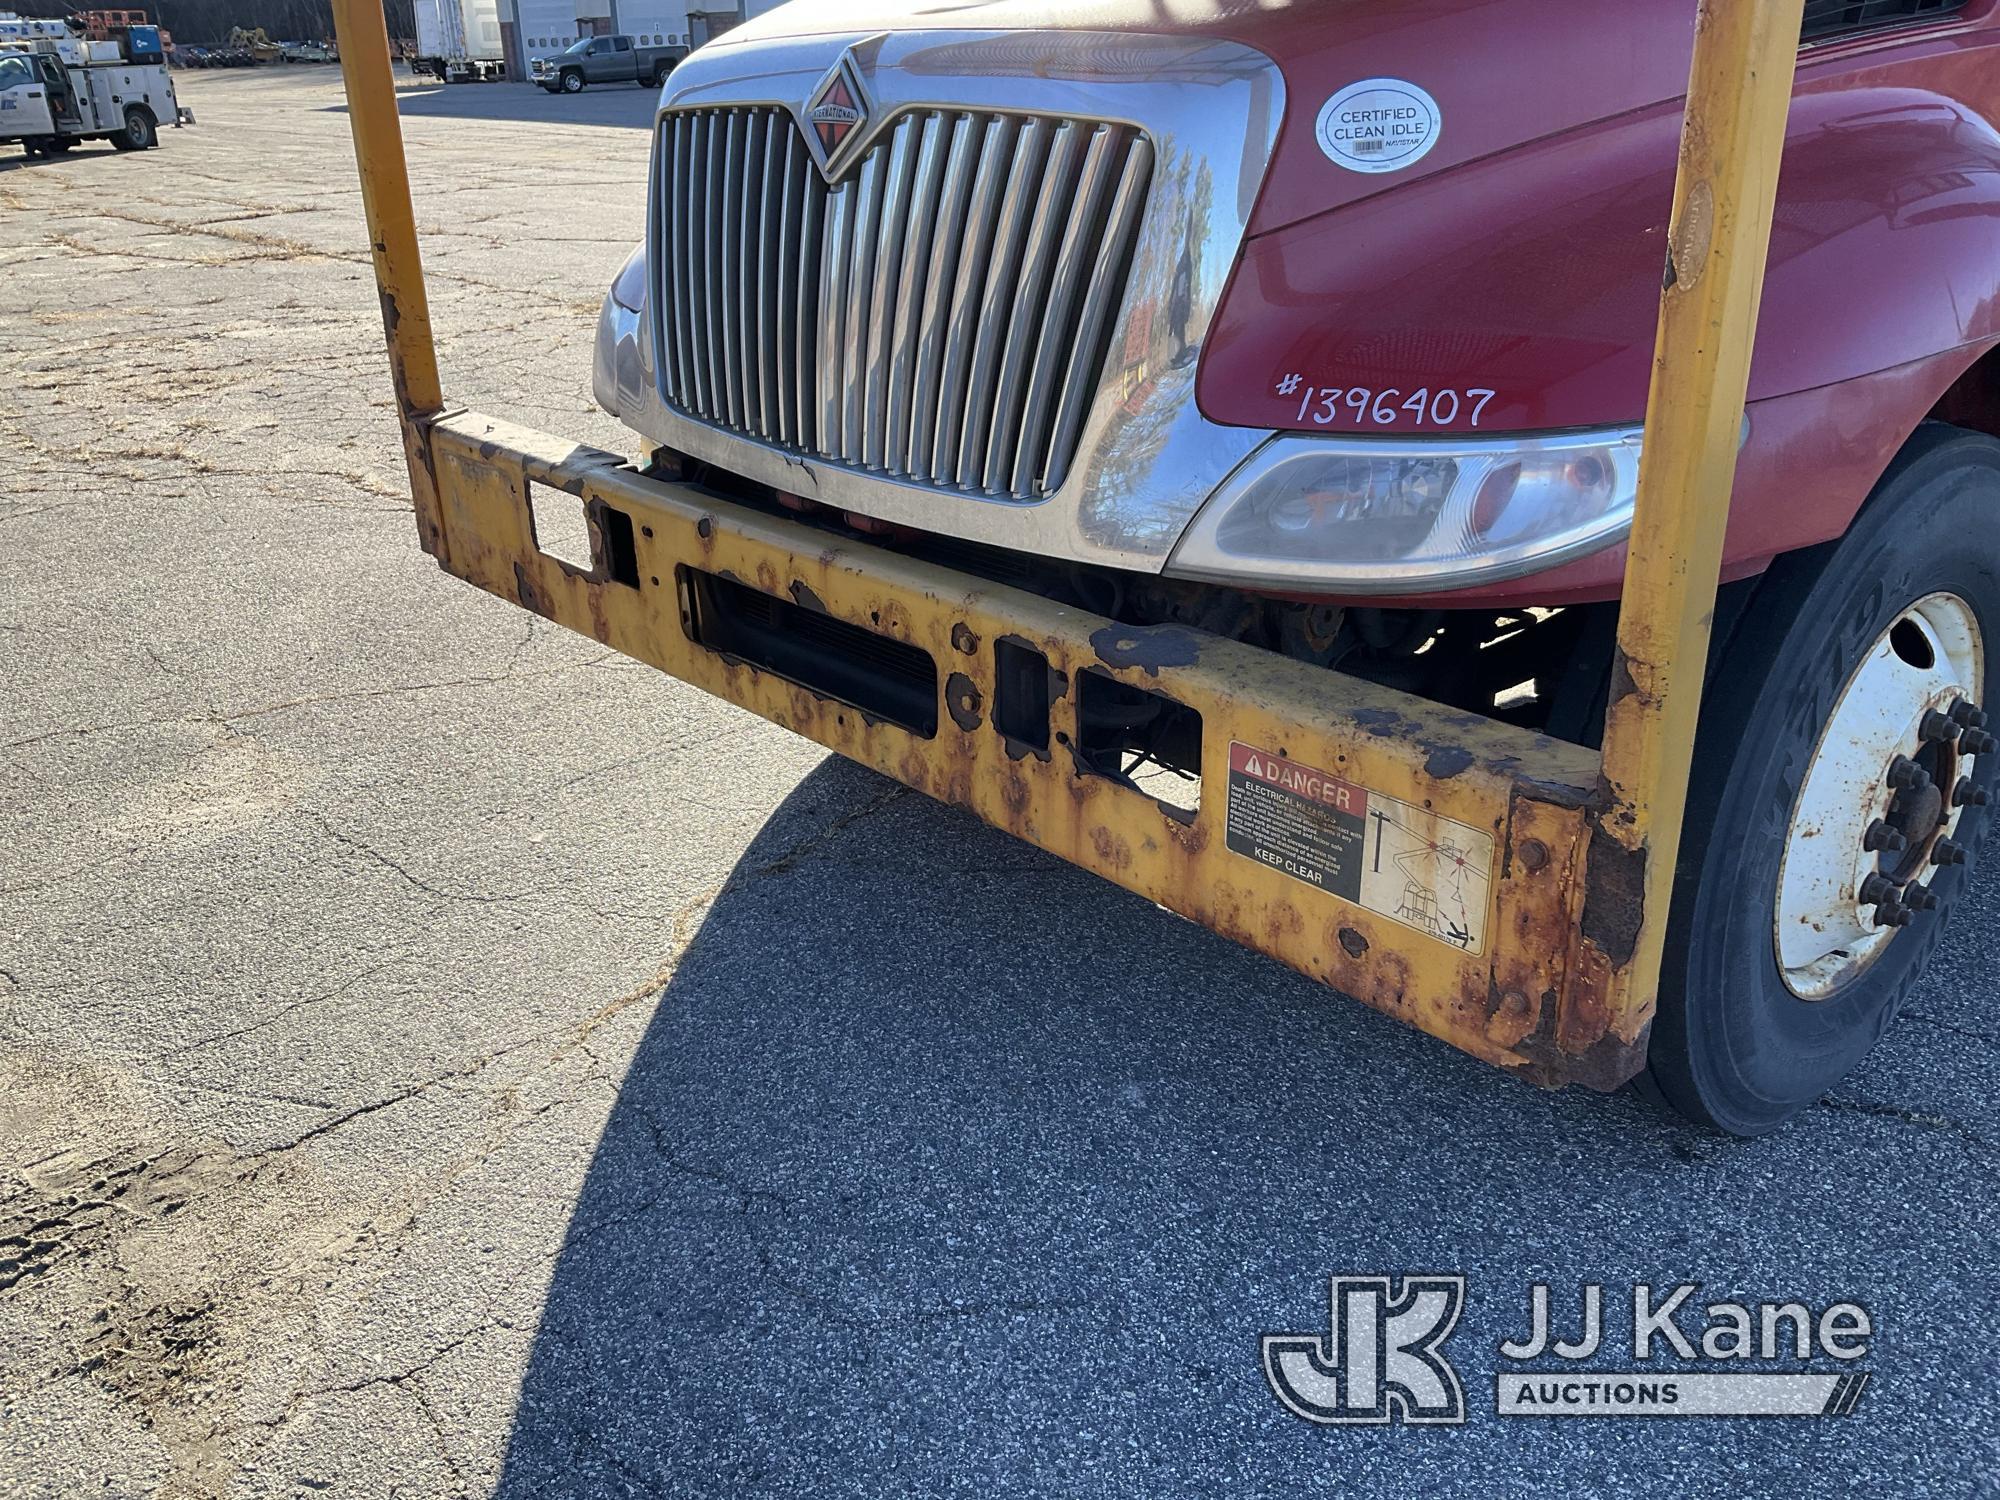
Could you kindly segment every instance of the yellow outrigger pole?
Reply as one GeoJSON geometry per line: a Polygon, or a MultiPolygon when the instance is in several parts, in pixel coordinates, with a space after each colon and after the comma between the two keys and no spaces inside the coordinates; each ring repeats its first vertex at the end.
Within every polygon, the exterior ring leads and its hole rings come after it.
{"type": "MultiPolygon", "coordinates": [[[[1180,630],[1173,653],[1147,655],[1149,632],[734,504],[587,449],[446,406],[436,366],[381,0],[332,0],[396,396],[422,544],[449,572],[783,724],[1533,1081],[1613,1087],[1641,1067],[1657,992],[1804,0],[1700,0],[1612,689],[1601,755],[1235,643],[1180,630]],[[1490,855],[1490,921],[1478,942],[1445,943],[1226,851],[1221,809],[1171,816],[1145,796],[1049,756],[1016,754],[982,717],[999,687],[993,642],[1028,642],[1062,685],[1094,674],[1172,699],[1202,715],[1204,787],[1228,785],[1231,742],[1260,745],[1460,830],[1490,855]],[[889,724],[706,646],[696,637],[697,583],[705,575],[823,612],[837,628],[882,635],[932,659],[949,714],[927,728],[889,724]],[[594,568],[579,570],[538,550],[527,495],[534,482],[579,496],[592,526],[594,568]]],[[[1067,686],[1047,706],[1054,741],[1078,727],[1067,686]]]]}
{"type": "Polygon", "coordinates": [[[1644,857],[1637,949],[1630,974],[1631,1004],[1650,1018],[1656,1003],[1723,550],[1803,16],[1803,0],[1701,0],[1681,144],[1634,517],[1617,632],[1617,656],[1602,748],[1603,774],[1613,804],[1601,826],[1621,850],[1644,857]]]}
{"type": "Polygon", "coordinates": [[[444,407],[397,106],[384,7],[379,0],[333,0],[333,18],[399,418],[409,468],[420,535],[427,552],[441,557],[435,486],[428,454],[427,428],[444,407]]]}

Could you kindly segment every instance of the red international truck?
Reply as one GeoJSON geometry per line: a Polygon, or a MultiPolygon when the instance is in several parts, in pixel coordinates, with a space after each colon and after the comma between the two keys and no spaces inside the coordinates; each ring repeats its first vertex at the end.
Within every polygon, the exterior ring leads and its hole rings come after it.
{"type": "MultiPolygon", "coordinates": [[[[1891,1022],[1964,896],[1998,756],[1984,713],[2000,597],[2000,26],[1995,1],[1361,0],[1269,7],[993,0],[949,7],[796,0],[688,58],[661,91],[646,236],[602,307],[595,395],[644,440],[636,464],[447,410],[407,325],[421,288],[390,176],[370,199],[424,541],[448,569],[873,765],[1535,1082],[1613,1087],[1637,1076],[1685,1113],[1741,1135],[1775,1128],[1847,1074],[1891,1022]],[[552,497],[586,509],[590,554],[556,559],[537,542],[536,507],[552,497]]],[[[356,103],[364,173],[388,148],[370,135],[356,103]]]]}

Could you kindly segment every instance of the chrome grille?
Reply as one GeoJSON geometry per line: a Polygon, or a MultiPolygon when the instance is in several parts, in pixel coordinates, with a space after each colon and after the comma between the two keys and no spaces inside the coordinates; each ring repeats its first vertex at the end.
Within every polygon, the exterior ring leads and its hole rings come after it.
{"type": "Polygon", "coordinates": [[[937,487],[1030,501],[1060,488],[1074,457],[1131,261],[1153,157],[1144,135],[1128,125],[978,111],[910,110],[897,115],[836,187],[824,182],[789,111],[766,106],[672,112],[660,122],[656,285],[662,395],[687,415],[820,459],[937,487]]]}

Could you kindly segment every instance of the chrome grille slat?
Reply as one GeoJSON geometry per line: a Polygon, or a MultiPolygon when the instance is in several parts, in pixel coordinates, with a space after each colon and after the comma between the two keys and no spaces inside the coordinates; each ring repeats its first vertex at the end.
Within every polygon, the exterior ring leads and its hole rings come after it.
{"type": "Polygon", "coordinates": [[[738,423],[746,430],[762,436],[762,368],[758,321],[763,293],[762,208],[768,192],[766,115],[756,111],[746,117],[738,243],[743,279],[735,302],[740,317],[739,356],[742,366],[743,403],[738,423]]]}
{"type": "Polygon", "coordinates": [[[855,187],[852,246],[846,265],[845,294],[847,301],[840,369],[841,403],[841,438],[838,455],[852,465],[862,462],[863,432],[864,365],[877,244],[887,169],[886,154],[873,151],[863,162],[855,187]]]}
{"type": "Polygon", "coordinates": [[[694,141],[699,119],[691,115],[677,118],[674,122],[677,136],[674,158],[676,176],[662,186],[664,200],[669,205],[667,222],[662,226],[663,243],[672,246],[673,261],[667,270],[672,279],[668,292],[672,306],[669,317],[675,326],[680,381],[675,399],[690,411],[700,407],[696,365],[699,345],[693,321],[697,305],[690,273],[694,262],[691,209],[696,171],[694,141]]]}
{"type": "Polygon", "coordinates": [[[1026,389],[1027,363],[1048,314],[1047,302],[1055,253],[1074,208],[1073,190],[1082,137],[1073,123],[1065,122],[1056,129],[1042,177],[1043,183],[1023,245],[1019,273],[1013,277],[1012,309],[1008,315],[987,441],[982,487],[990,492],[1012,487],[1017,438],[1024,436],[1019,425],[1026,389]]]}
{"type": "Polygon", "coordinates": [[[724,113],[722,190],[715,195],[721,272],[721,289],[718,310],[722,333],[722,367],[725,400],[718,415],[733,428],[742,429],[740,389],[742,363],[738,337],[738,309],[741,285],[741,249],[738,231],[741,197],[745,186],[741,142],[748,111],[724,113]]]}
{"type": "Polygon", "coordinates": [[[906,114],[894,127],[885,172],[885,183],[875,244],[863,391],[863,438],[861,460],[866,468],[884,469],[888,420],[887,402],[896,294],[900,284],[902,255],[908,235],[909,197],[916,160],[914,143],[921,132],[921,117],[906,114]]]}
{"type": "Polygon", "coordinates": [[[970,367],[975,345],[977,306],[991,260],[1002,192],[1013,160],[1018,134],[1017,122],[1003,120],[996,126],[989,122],[983,133],[979,164],[975,171],[973,198],[958,258],[958,271],[945,335],[944,362],[938,401],[938,417],[930,473],[946,483],[955,484],[970,367]]]}
{"type": "Polygon", "coordinates": [[[803,287],[782,285],[782,278],[798,264],[797,246],[801,207],[794,167],[802,147],[795,133],[774,128],[772,137],[780,157],[779,220],[770,291],[772,314],[771,347],[772,368],[771,381],[775,396],[776,439],[791,445],[799,441],[795,422],[797,387],[787,371],[786,351],[793,347],[803,287]]]}
{"type": "Polygon", "coordinates": [[[1129,132],[1115,126],[1098,126],[1092,133],[1079,174],[1073,204],[1051,272],[1047,307],[1024,397],[1012,482],[1016,492],[1036,485],[1046,468],[1062,362],[1075,340],[1078,324],[1073,316],[1086,275],[1088,256],[1101,239],[1108,197],[1117,183],[1118,169],[1130,147],[1129,132]]]}
{"type": "Polygon", "coordinates": [[[1029,502],[1059,489],[1072,461],[1123,295],[1153,160],[1144,136],[1129,126],[989,110],[910,108],[873,126],[874,139],[832,187],[821,176],[790,110],[766,105],[674,110],[660,121],[658,220],[659,390],[689,416],[821,461],[886,473],[937,489],[1029,502]]]}
{"type": "Polygon", "coordinates": [[[893,352],[887,388],[887,426],[884,467],[891,473],[907,472],[915,366],[919,337],[919,319],[925,294],[924,273],[928,264],[947,159],[946,153],[952,124],[944,115],[925,115],[914,170],[914,184],[896,298],[894,325],[890,335],[893,352]]]}
{"type": "Polygon", "coordinates": [[[852,262],[854,185],[849,183],[829,192],[826,213],[827,224],[822,243],[820,274],[820,346],[816,376],[819,390],[819,451],[827,457],[839,457],[842,425],[840,362],[845,342],[845,323],[848,301],[848,276],[852,262]]]}
{"type": "Polygon", "coordinates": [[[684,362],[683,322],[686,304],[681,294],[680,271],[684,257],[683,235],[676,197],[680,192],[684,168],[681,157],[686,125],[684,117],[665,121],[660,148],[663,162],[671,165],[661,182],[652,230],[664,256],[664,273],[670,284],[670,294],[659,298],[660,353],[663,387],[672,398],[686,406],[687,373],[684,362]]]}
{"type": "Polygon", "coordinates": [[[785,142],[781,122],[771,119],[766,130],[759,241],[759,275],[756,314],[760,401],[760,435],[768,439],[778,438],[780,431],[778,366],[776,355],[778,335],[779,271],[782,240],[782,210],[789,183],[783,172],[785,142]]]}
{"type": "Polygon", "coordinates": [[[910,432],[904,468],[915,477],[930,474],[952,288],[969,217],[971,196],[984,129],[971,115],[959,114],[953,118],[938,212],[936,236],[925,277],[924,306],[919,326],[910,432]]]}
{"type": "Polygon", "coordinates": [[[723,373],[724,356],[721,335],[723,299],[720,285],[724,253],[720,244],[718,204],[723,193],[723,148],[726,131],[717,115],[707,116],[703,194],[699,201],[701,229],[700,264],[705,291],[703,323],[707,334],[707,361],[709,373],[707,417],[725,420],[726,400],[723,373]]]}
{"type": "Polygon", "coordinates": [[[814,265],[814,252],[806,248],[820,246],[825,221],[828,195],[802,144],[796,154],[802,185],[802,207],[797,268],[800,308],[794,364],[797,384],[797,430],[794,441],[801,450],[818,453],[818,440],[816,364],[811,354],[815,332],[822,319],[824,306],[819,296],[820,280],[814,265]]]}
{"type": "Polygon", "coordinates": [[[1133,142],[1114,198],[1104,245],[1125,247],[1125,255],[1100,253],[1084,302],[1078,335],[1073,343],[1039,488],[1046,493],[1059,489],[1067,475],[1094,389],[1100,361],[1084,355],[1107,335],[1110,320],[1129,273],[1129,250],[1144,202],[1152,158],[1150,145],[1142,138],[1133,142]]]}
{"type": "Polygon", "coordinates": [[[962,488],[982,488],[1001,347],[1034,204],[1042,199],[1051,130],[1050,121],[1036,117],[1021,131],[1006,176],[997,216],[992,252],[978,297],[978,318],[969,367],[963,433],[958,459],[957,481],[962,488]]]}
{"type": "Polygon", "coordinates": [[[699,116],[687,116],[683,121],[685,136],[681,150],[685,180],[674,184],[676,212],[673,235],[682,248],[679,264],[674,268],[678,278],[677,321],[681,329],[682,359],[687,371],[680,400],[700,415],[708,408],[705,364],[697,326],[701,300],[700,249],[695,211],[705,159],[701,149],[703,122],[699,116]]]}

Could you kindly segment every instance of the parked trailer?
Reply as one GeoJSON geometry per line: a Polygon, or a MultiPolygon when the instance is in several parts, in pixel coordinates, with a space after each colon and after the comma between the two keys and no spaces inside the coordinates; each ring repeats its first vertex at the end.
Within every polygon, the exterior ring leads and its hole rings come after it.
{"type": "Polygon", "coordinates": [[[417,32],[417,51],[412,65],[418,73],[428,73],[444,82],[492,81],[504,77],[505,66],[497,0],[416,0],[414,13],[417,32]]]}
{"type": "Polygon", "coordinates": [[[647,235],[602,306],[595,392],[641,436],[636,462],[447,405],[438,378],[379,8],[335,0],[353,126],[421,544],[450,572],[942,799],[1532,1082],[1612,1088],[1641,1075],[1681,1110],[1740,1135],[1775,1129],[1851,1069],[1896,1014],[1962,896],[2000,758],[1984,716],[2000,622],[2000,67],[2000,19],[1989,4],[1804,5],[1801,0],[1451,0],[1284,7],[1008,4],[951,11],[797,0],[691,56],[660,97],[647,235]],[[538,545],[533,507],[567,495],[589,519],[590,558],[561,560],[538,545]]]}

